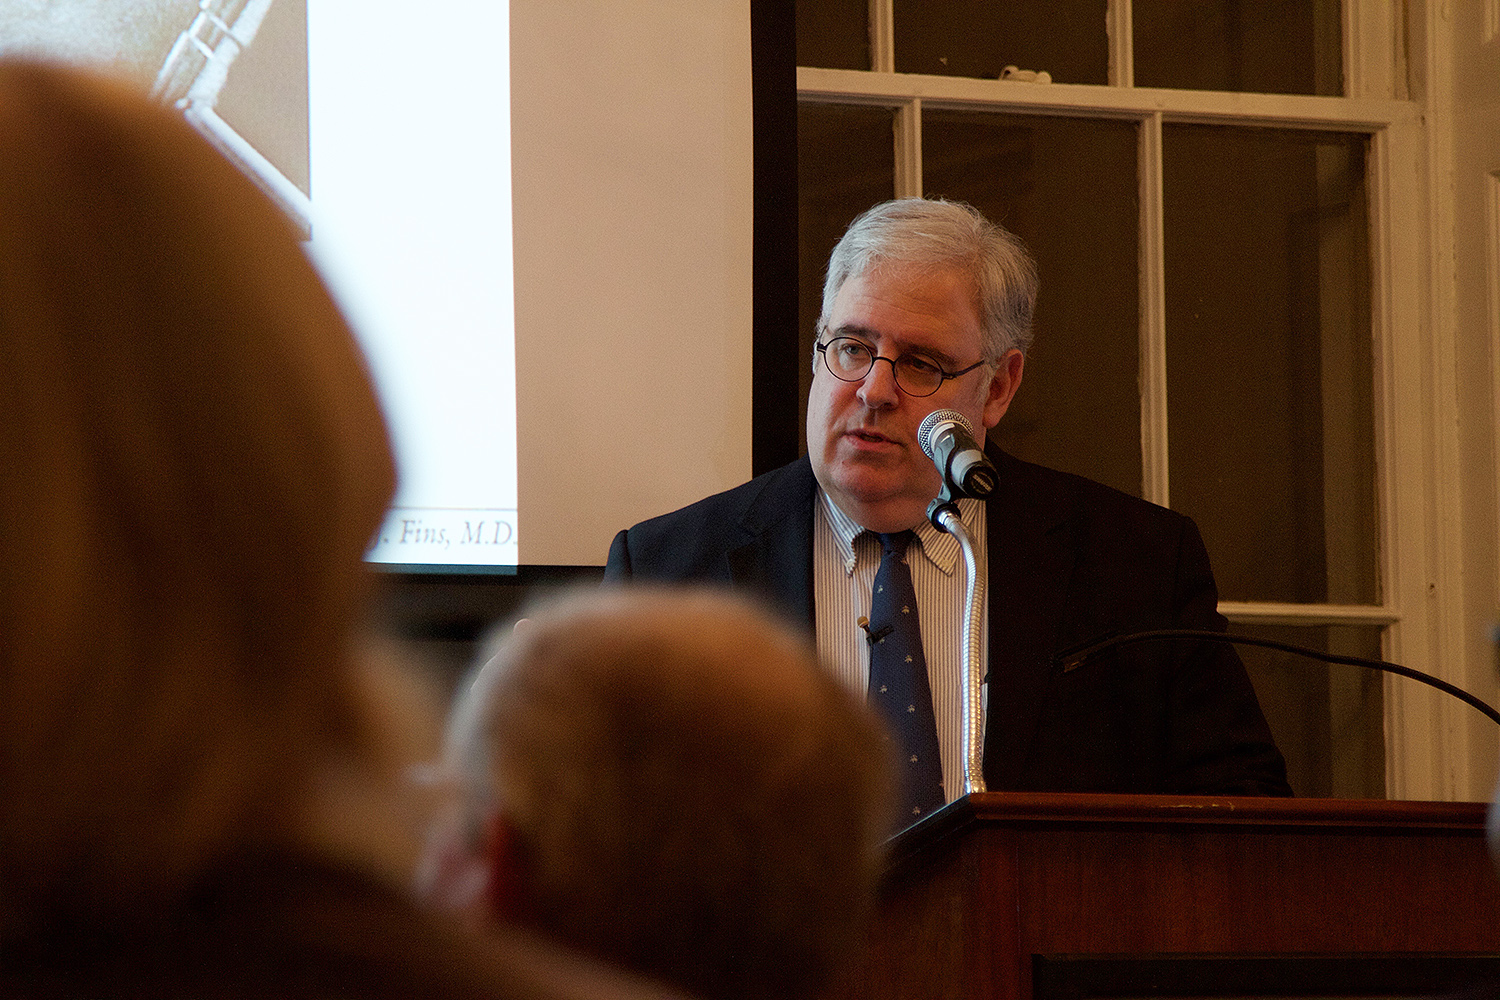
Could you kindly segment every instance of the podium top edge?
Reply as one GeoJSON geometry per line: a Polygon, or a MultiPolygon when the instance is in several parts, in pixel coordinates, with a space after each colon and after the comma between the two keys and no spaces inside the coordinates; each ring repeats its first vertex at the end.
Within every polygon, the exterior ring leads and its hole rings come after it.
{"type": "Polygon", "coordinates": [[[1254,827],[1322,827],[1332,829],[1448,830],[1462,834],[1484,834],[1488,803],[1460,802],[1206,796],[1141,795],[986,791],[961,797],[893,837],[890,845],[896,853],[972,826],[1050,826],[1207,824],[1254,827]]]}

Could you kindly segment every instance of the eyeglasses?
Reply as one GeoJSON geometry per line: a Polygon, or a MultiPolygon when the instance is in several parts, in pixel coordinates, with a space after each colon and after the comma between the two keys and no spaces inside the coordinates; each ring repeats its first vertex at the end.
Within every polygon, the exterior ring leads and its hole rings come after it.
{"type": "Polygon", "coordinates": [[[876,361],[883,360],[891,364],[897,386],[908,396],[925,397],[934,394],[945,381],[959,377],[985,364],[983,359],[958,371],[948,372],[927,356],[907,352],[893,359],[874,354],[874,349],[859,340],[848,337],[836,337],[826,342],[817,344],[815,349],[822,354],[827,369],[834,377],[847,382],[857,382],[865,379],[876,361]]]}

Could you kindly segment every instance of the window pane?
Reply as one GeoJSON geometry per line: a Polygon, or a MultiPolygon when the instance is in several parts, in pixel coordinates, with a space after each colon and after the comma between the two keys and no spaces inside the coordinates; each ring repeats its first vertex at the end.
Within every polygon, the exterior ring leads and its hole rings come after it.
{"type": "MultiPolygon", "coordinates": [[[[1349,798],[1385,798],[1383,673],[1359,666],[1327,664],[1309,657],[1244,645],[1238,649],[1245,662],[1273,735],[1287,760],[1289,781],[1298,796],[1349,798]]],[[[1230,633],[1282,642],[1339,655],[1381,659],[1381,626],[1278,626],[1234,624],[1230,633]]],[[[1397,679],[1397,684],[1415,684],[1411,679],[1397,679]]]]}
{"type": "Polygon", "coordinates": [[[1107,0],[1054,0],[1044,3],[1009,0],[894,0],[894,45],[896,72],[991,78],[998,78],[1007,64],[1026,70],[1049,72],[1055,83],[1108,84],[1107,0]]]}
{"type": "Polygon", "coordinates": [[[805,405],[810,384],[815,328],[821,309],[822,284],[828,256],[850,222],[860,213],[875,204],[894,197],[894,112],[888,108],[800,103],[798,110],[799,353],[805,363],[801,367],[801,423],[805,425],[805,405]]]}
{"type": "Polygon", "coordinates": [[[818,0],[814,3],[804,2],[796,3],[796,61],[799,66],[870,71],[868,0],[818,0]]]}
{"type": "Polygon", "coordinates": [[[1342,34],[1340,0],[1134,0],[1132,7],[1134,81],[1136,86],[1165,88],[1342,96],[1342,34]]]}
{"type": "Polygon", "coordinates": [[[1198,519],[1212,556],[1221,593],[1225,599],[1303,603],[1376,603],[1378,599],[1369,258],[1364,136],[1186,125],[1163,129],[1170,491],[1172,506],[1198,519]]]}
{"type": "Polygon", "coordinates": [[[1131,122],[931,110],[923,115],[923,174],[926,193],[969,202],[1019,236],[1035,255],[1041,280],[1035,326],[1036,336],[1016,399],[990,437],[1020,458],[1084,475],[1139,496],[1142,490],[1139,390],[1137,126],[1131,122]]]}

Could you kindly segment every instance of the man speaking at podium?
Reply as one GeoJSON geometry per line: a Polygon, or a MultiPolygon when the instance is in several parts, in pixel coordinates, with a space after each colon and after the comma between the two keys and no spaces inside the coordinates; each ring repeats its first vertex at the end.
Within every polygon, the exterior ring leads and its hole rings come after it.
{"type": "MultiPolygon", "coordinates": [[[[1038,283],[1030,255],[1011,234],[960,203],[912,198],[878,204],[851,223],[829,260],[807,409],[807,456],[735,488],[618,533],[610,549],[605,578],[723,582],[759,593],[814,632],[823,662],[883,713],[905,749],[907,814],[914,820],[963,793],[961,647],[966,601],[959,541],[928,522],[927,507],[943,488],[943,477],[917,440],[920,425],[933,411],[957,411],[979,439],[1003,417],[1021,381],[1038,283]]],[[[1230,645],[1208,641],[1145,642],[1115,649],[1068,670],[1058,654],[1108,636],[1151,629],[1224,629],[1206,550],[1191,519],[1091,481],[1031,464],[986,446],[995,482],[986,500],[960,498],[957,507],[986,581],[984,779],[989,789],[1136,793],[1290,795],[1284,767],[1244,668],[1230,645]]]]}

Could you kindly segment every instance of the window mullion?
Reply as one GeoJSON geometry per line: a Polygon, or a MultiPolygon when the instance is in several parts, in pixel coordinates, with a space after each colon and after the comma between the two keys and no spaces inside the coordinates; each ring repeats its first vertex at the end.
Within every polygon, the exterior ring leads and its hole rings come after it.
{"type": "Polygon", "coordinates": [[[1132,0],[1109,0],[1106,17],[1106,26],[1109,43],[1109,85],[1117,87],[1134,87],[1133,60],[1133,23],[1132,0]]]}
{"type": "Polygon", "coordinates": [[[894,0],[870,0],[868,9],[871,70],[877,73],[894,73],[894,17],[893,10],[894,0]]]}
{"type": "Polygon", "coordinates": [[[800,99],[830,102],[891,104],[918,96],[930,105],[955,108],[985,108],[1023,113],[1139,118],[1159,111],[1172,121],[1284,128],[1374,132],[1418,113],[1410,102],[1276,94],[1165,90],[1065,84],[1042,85],[1001,80],[815,68],[797,67],[797,86],[800,99]]]}
{"type": "Polygon", "coordinates": [[[896,109],[894,117],[895,165],[894,189],[896,197],[921,197],[923,192],[922,157],[921,100],[915,99],[903,103],[896,109]]]}
{"type": "Polygon", "coordinates": [[[1139,139],[1140,263],[1140,388],[1143,497],[1165,507],[1169,501],[1166,330],[1162,156],[1162,115],[1157,113],[1142,119],[1139,139]]]}
{"type": "Polygon", "coordinates": [[[1236,601],[1220,600],[1217,609],[1234,624],[1307,625],[1367,625],[1386,626],[1396,622],[1399,616],[1390,608],[1374,605],[1319,604],[1295,604],[1274,602],[1236,601]]]}
{"type": "Polygon", "coordinates": [[[1362,0],[1358,3],[1346,1],[1342,6],[1341,26],[1343,78],[1342,93],[1348,98],[1408,99],[1405,33],[1402,8],[1389,0],[1362,0]]]}

